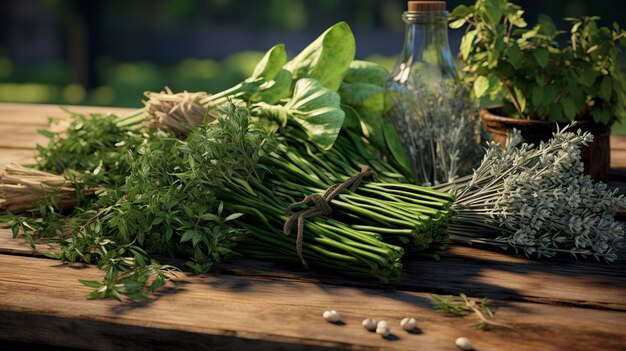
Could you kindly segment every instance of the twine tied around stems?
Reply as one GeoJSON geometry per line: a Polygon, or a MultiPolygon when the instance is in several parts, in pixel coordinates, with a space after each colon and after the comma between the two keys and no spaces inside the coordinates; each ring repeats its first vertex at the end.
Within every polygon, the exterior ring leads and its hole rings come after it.
{"type": "Polygon", "coordinates": [[[210,96],[206,93],[202,92],[188,92],[174,93],[169,87],[165,87],[165,90],[160,92],[145,92],[144,95],[149,99],[144,102],[146,115],[150,126],[161,129],[171,129],[179,136],[183,137],[187,135],[190,130],[203,123],[207,123],[217,119],[217,115],[202,102],[210,96]]]}
{"type": "Polygon", "coordinates": [[[330,186],[322,195],[314,194],[307,195],[302,201],[291,204],[287,207],[286,212],[289,217],[284,224],[283,231],[285,235],[290,235],[293,224],[297,221],[297,229],[296,250],[297,254],[305,268],[308,268],[302,253],[303,248],[304,220],[307,218],[322,215],[328,216],[332,214],[332,209],[330,205],[331,200],[340,194],[344,190],[348,188],[351,191],[355,191],[365,176],[371,176],[375,182],[379,180],[376,174],[369,166],[362,166],[359,172],[341,183],[330,186]],[[311,203],[313,205],[297,212],[291,211],[295,208],[304,205],[311,203]]]}

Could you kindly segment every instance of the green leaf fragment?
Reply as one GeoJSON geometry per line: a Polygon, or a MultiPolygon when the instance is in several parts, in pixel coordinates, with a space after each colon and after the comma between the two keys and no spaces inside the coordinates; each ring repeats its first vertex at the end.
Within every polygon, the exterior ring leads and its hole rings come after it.
{"type": "Polygon", "coordinates": [[[541,68],[545,68],[548,66],[549,60],[549,51],[545,48],[539,48],[534,51],[533,50],[533,55],[538,64],[541,68]]]}
{"type": "Polygon", "coordinates": [[[323,86],[336,91],[339,87],[351,62],[353,61],[356,50],[354,36],[350,28],[346,22],[339,22],[328,29],[319,37],[308,46],[299,54],[285,65],[284,68],[291,72],[293,80],[296,81],[302,78],[313,78],[318,80],[323,86]]]}

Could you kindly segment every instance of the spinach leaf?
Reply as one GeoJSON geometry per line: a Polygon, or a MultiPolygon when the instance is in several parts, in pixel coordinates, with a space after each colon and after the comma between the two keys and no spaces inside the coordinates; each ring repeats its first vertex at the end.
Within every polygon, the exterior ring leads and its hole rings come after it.
{"type": "Polygon", "coordinates": [[[284,106],[278,105],[272,105],[262,102],[252,105],[252,115],[276,121],[283,127],[290,122],[300,126],[311,141],[326,151],[332,147],[339,133],[344,122],[345,113],[340,106],[340,98],[337,93],[321,85],[319,81],[309,78],[297,80],[292,98],[284,106]]]}
{"type": "Polygon", "coordinates": [[[287,60],[287,56],[284,44],[277,44],[271,48],[257,64],[251,76],[246,81],[253,81],[259,78],[261,78],[266,81],[273,80],[285,64],[287,60]]]}
{"type": "Polygon", "coordinates": [[[280,69],[280,70],[271,81],[267,81],[262,84],[257,91],[253,92],[250,97],[250,102],[258,102],[262,101],[273,105],[282,99],[287,98],[291,95],[291,90],[292,78],[290,72],[284,69],[280,69]]]}
{"type": "Polygon", "coordinates": [[[291,72],[294,81],[303,78],[313,78],[318,80],[323,86],[336,91],[339,87],[351,62],[353,61],[355,53],[355,42],[353,34],[347,23],[343,22],[339,22],[331,27],[327,30],[307,47],[298,55],[286,64],[284,68],[291,72]]]}
{"type": "Polygon", "coordinates": [[[372,62],[357,60],[355,60],[350,63],[349,68],[343,81],[346,83],[353,83],[357,82],[373,84],[382,87],[390,72],[383,66],[372,62]]]}

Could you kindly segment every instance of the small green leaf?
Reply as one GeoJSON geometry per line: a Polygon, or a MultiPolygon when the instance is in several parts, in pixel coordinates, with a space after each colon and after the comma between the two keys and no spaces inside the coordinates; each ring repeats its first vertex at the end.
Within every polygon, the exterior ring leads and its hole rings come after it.
{"type": "Polygon", "coordinates": [[[221,221],[221,218],[218,216],[214,214],[210,213],[204,213],[199,216],[200,219],[208,221],[212,221],[217,222],[221,221]]]}
{"type": "Polygon", "coordinates": [[[546,68],[549,62],[549,52],[547,49],[543,48],[539,48],[532,52],[535,59],[541,68],[546,68]]]}
{"type": "Polygon", "coordinates": [[[538,18],[538,22],[541,26],[541,33],[547,36],[553,36],[557,31],[556,27],[553,22],[551,17],[543,14],[540,14],[538,18]]]}
{"type": "Polygon", "coordinates": [[[204,238],[204,235],[200,232],[195,232],[192,238],[192,244],[195,248],[197,246],[200,241],[204,238]]]}
{"type": "Polygon", "coordinates": [[[126,293],[125,295],[129,298],[133,300],[142,301],[148,300],[148,297],[144,294],[136,292],[134,293],[126,293]]]}
{"type": "Polygon", "coordinates": [[[463,26],[467,21],[465,18],[460,18],[451,22],[450,21],[449,28],[453,29],[457,29],[463,26]]]}
{"type": "Polygon", "coordinates": [[[607,108],[596,108],[591,111],[591,113],[596,123],[607,124],[613,116],[611,109],[607,108]]]}
{"type": "Polygon", "coordinates": [[[155,226],[161,224],[164,220],[166,218],[162,217],[157,217],[155,218],[154,218],[151,224],[151,225],[155,226]]]}
{"type": "Polygon", "coordinates": [[[522,90],[517,87],[514,87],[514,89],[515,97],[519,105],[520,109],[522,113],[526,111],[526,107],[527,103],[526,98],[522,90]]]}
{"type": "Polygon", "coordinates": [[[585,70],[581,72],[576,76],[576,81],[580,84],[586,87],[590,87],[594,84],[596,79],[600,74],[599,72],[592,70],[585,70]]]}
{"type": "Polygon", "coordinates": [[[503,13],[503,7],[501,1],[486,1],[482,3],[484,3],[484,7],[487,17],[493,26],[499,23],[502,17],[503,13]]]}
{"type": "Polygon", "coordinates": [[[478,31],[477,30],[473,30],[468,32],[463,36],[463,37],[461,41],[460,48],[460,52],[463,60],[467,60],[472,49],[474,41],[477,35],[478,31]]]}
{"type": "Polygon", "coordinates": [[[599,95],[603,100],[608,101],[611,99],[612,89],[612,78],[608,76],[606,76],[602,79],[602,83],[601,83],[599,95]]]}
{"type": "Polygon", "coordinates": [[[547,83],[545,76],[543,74],[539,74],[535,76],[535,80],[539,86],[544,87],[547,83]]]}
{"type": "Polygon", "coordinates": [[[91,288],[97,289],[101,287],[102,285],[100,282],[91,280],[85,280],[79,279],[80,282],[84,285],[91,288]]]}
{"type": "Polygon", "coordinates": [[[474,95],[475,93],[476,98],[480,98],[481,97],[488,91],[489,87],[489,81],[487,77],[483,76],[479,76],[475,81],[473,87],[474,95]]]}
{"type": "Polygon", "coordinates": [[[187,230],[185,232],[181,238],[180,242],[182,243],[190,240],[194,237],[195,233],[193,230],[187,230]]]}
{"type": "Polygon", "coordinates": [[[532,102],[535,107],[541,107],[543,106],[544,94],[544,89],[540,86],[534,86],[532,89],[532,102]]]}
{"type": "Polygon", "coordinates": [[[522,60],[521,55],[521,51],[518,44],[516,42],[512,42],[510,46],[507,49],[506,53],[513,68],[518,69],[519,69],[522,60]]]}
{"type": "Polygon", "coordinates": [[[228,215],[225,219],[225,221],[230,221],[238,218],[244,215],[243,213],[235,213],[228,215]]]}
{"type": "Polygon", "coordinates": [[[449,26],[453,29],[461,28],[466,21],[468,16],[472,14],[472,9],[465,5],[459,5],[453,9],[449,16],[452,21],[449,26]]]}
{"type": "Polygon", "coordinates": [[[54,137],[56,134],[56,133],[46,130],[38,130],[37,132],[41,135],[45,136],[45,137],[50,139],[54,137]]]}
{"type": "Polygon", "coordinates": [[[575,118],[576,114],[576,109],[574,100],[571,97],[567,96],[561,99],[561,104],[563,108],[563,111],[565,115],[569,120],[573,120],[575,118]]]}

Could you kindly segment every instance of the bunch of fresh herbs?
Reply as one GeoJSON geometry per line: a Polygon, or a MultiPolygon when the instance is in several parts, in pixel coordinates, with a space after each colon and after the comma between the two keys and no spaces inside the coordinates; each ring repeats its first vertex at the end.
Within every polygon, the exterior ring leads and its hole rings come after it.
{"type": "Polygon", "coordinates": [[[522,7],[504,0],[477,0],[472,6],[460,5],[452,11],[450,28],[459,28],[467,24],[466,30],[461,43],[460,54],[466,81],[473,85],[474,95],[481,100],[482,107],[501,102],[503,114],[510,117],[565,122],[592,117],[596,123],[609,124],[626,117],[626,82],[619,63],[620,48],[626,45],[626,32],[615,22],[611,28],[598,26],[599,17],[566,18],[572,25],[568,31],[558,29],[549,16],[540,15],[536,26],[528,27],[522,7]],[[562,35],[570,36],[562,47],[559,42],[562,35]]]}

